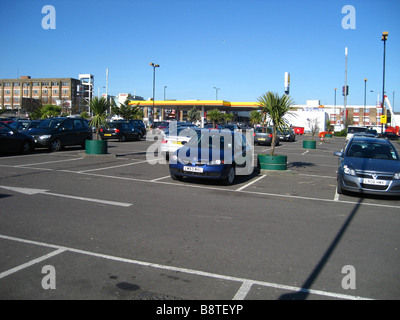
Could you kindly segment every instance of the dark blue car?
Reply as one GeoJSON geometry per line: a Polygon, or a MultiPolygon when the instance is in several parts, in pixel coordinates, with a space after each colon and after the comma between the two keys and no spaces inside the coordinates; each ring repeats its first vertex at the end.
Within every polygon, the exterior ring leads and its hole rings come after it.
{"type": "Polygon", "coordinates": [[[189,177],[219,180],[228,185],[233,184],[236,175],[248,175],[252,173],[254,168],[253,163],[254,156],[251,142],[242,133],[238,132],[204,129],[195,132],[198,133],[186,144],[175,152],[170,158],[169,168],[172,179],[177,180],[181,180],[185,177],[189,177]]]}

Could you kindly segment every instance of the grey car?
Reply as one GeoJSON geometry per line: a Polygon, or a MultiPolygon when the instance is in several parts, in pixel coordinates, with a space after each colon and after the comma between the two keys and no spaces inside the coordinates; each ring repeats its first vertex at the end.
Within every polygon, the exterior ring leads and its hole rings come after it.
{"type": "MultiPolygon", "coordinates": [[[[254,144],[262,144],[271,145],[272,141],[273,133],[273,131],[271,127],[256,127],[253,134],[254,138],[254,144]]],[[[276,141],[276,145],[279,145],[279,140],[277,137],[276,141]]]]}
{"type": "Polygon", "coordinates": [[[343,151],[333,153],[339,157],[339,165],[337,177],[337,189],[338,195],[346,191],[370,194],[393,195],[400,196],[400,158],[398,153],[392,143],[385,139],[374,138],[358,136],[355,136],[348,141],[343,151]]]}

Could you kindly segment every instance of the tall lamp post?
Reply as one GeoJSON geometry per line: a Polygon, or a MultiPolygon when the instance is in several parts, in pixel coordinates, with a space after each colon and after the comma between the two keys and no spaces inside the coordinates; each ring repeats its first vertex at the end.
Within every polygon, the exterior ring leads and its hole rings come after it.
{"type": "Polygon", "coordinates": [[[218,90],[220,90],[220,88],[218,88],[214,87],[214,88],[216,91],[216,100],[218,100],[218,90]]]}
{"type": "MultiPolygon", "coordinates": [[[[386,31],[382,33],[382,37],[381,40],[382,40],[384,44],[383,59],[383,81],[382,98],[382,113],[383,115],[383,111],[385,102],[385,64],[386,46],[386,41],[388,37],[388,32],[386,31]]],[[[383,129],[383,126],[382,127],[383,129]]]]}
{"type": "Polygon", "coordinates": [[[344,128],[347,128],[347,109],[346,111],[347,103],[347,96],[348,92],[347,85],[347,63],[348,49],[346,46],[345,51],[345,85],[343,89],[344,101],[344,128]]]}
{"type": "Polygon", "coordinates": [[[160,65],[152,63],[149,64],[153,67],[153,105],[152,109],[151,109],[148,117],[149,119],[149,125],[150,127],[153,123],[153,114],[154,110],[155,90],[155,71],[157,67],[160,67],[160,65]]]}
{"type": "Polygon", "coordinates": [[[365,77],[364,82],[364,106],[363,115],[362,122],[365,126],[365,119],[366,103],[366,88],[367,80],[365,77]]]}

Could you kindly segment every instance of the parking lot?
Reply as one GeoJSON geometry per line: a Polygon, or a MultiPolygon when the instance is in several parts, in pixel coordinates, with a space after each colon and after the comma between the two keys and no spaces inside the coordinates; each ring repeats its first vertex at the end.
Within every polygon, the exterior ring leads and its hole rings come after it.
{"type": "MultiPolygon", "coordinates": [[[[295,142],[282,142],[275,152],[288,156],[288,171],[238,177],[232,186],[224,186],[217,182],[198,180],[175,181],[170,178],[168,164],[149,164],[146,156],[153,141],[109,142],[109,151],[115,157],[85,157],[81,148],[67,148],[60,152],[36,151],[28,155],[0,156],[0,299],[121,299],[144,300],[155,299],[250,300],[301,299],[400,299],[400,278],[398,272],[400,261],[400,199],[374,196],[338,195],[336,191],[337,158],[332,154],[344,146],[344,138],[333,137],[317,143],[317,149],[304,149],[301,144],[305,136],[298,136],[295,142]],[[47,274],[43,270],[44,265],[53,267],[55,288],[45,289],[43,283],[47,274]],[[346,266],[353,266],[354,273],[346,273],[346,266]],[[350,288],[343,283],[352,283],[350,288]]],[[[255,154],[268,153],[270,146],[255,146],[255,154]]]]}

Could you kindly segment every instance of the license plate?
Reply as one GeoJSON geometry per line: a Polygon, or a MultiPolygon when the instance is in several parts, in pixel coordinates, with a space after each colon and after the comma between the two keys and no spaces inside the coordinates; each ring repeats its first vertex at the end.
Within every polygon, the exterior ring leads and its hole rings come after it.
{"type": "Polygon", "coordinates": [[[267,140],[264,138],[259,138],[258,140],[263,141],[267,140]]]}
{"type": "Polygon", "coordinates": [[[199,167],[184,166],[183,170],[189,172],[203,173],[203,168],[199,167]]]}
{"type": "Polygon", "coordinates": [[[104,134],[104,136],[112,136],[112,134],[104,134]]]}
{"type": "Polygon", "coordinates": [[[180,144],[183,144],[179,141],[173,141],[172,144],[182,145],[180,144]]]}
{"type": "Polygon", "coordinates": [[[376,185],[386,185],[386,181],[382,180],[368,179],[363,179],[363,183],[365,184],[376,185]]]}

